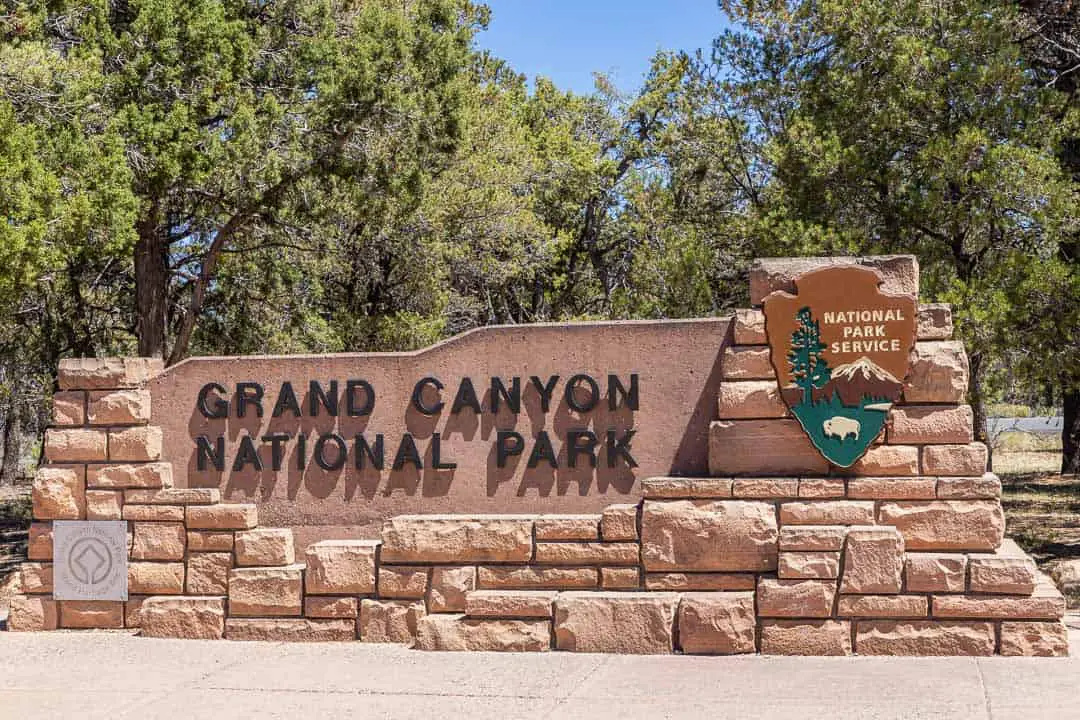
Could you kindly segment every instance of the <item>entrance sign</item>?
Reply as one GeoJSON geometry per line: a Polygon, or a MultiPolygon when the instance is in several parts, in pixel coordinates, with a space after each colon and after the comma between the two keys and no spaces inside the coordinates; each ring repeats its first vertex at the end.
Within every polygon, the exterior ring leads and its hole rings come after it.
{"type": "Polygon", "coordinates": [[[128,600],[127,525],[125,521],[58,521],[54,521],[54,595],[57,600],[128,600]]]}
{"type": "Polygon", "coordinates": [[[764,307],[771,362],[776,372],[783,399],[821,455],[837,466],[850,467],[863,455],[883,429],[890,409],[900,399],[916,335],[917,301],[913,295],[887,293],[879,289],[883,279],[875,269],[856,266],[838,266],[808,272],[795,279],[797,295],[778,290],[765,298],[764,307]]]}

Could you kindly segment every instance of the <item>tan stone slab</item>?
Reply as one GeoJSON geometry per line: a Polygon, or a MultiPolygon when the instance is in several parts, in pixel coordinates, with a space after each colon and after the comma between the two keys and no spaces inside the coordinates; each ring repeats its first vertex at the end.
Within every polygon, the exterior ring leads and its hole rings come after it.
{"type": "Polygon", "coordinates": [[[992,550],[1000,544],[1004,533],[1004,517],[1000,503],[993,501],[951,501],[940,500],[936,501],[917,501],[883,502],[879,508],[879,523],[894,526],[902,533],[907,550],[992,550]]]}
{"type": "Polygon", "coordinates": [[[89,425],[111,426],[122,425],[137,425],[149,422],[151,414],[151,400],[149,391],[145,389],[124,389],[120,390],[92,391],[88,394],[87,419],[89,425]]]}
{"type": "Polygon", "coordinates": [[[106,489],[159,489],[171,487],[173,483],[172,466],[167,461],[137,464],[114,464],[99,466],[89,466],[87,473],[87,487],[106,489]]]}
{"type": "Polygon", "coordinates": [[[78,428],[49,428],[45,433],[44,456],[48,463],[99,462],[107,459],[108,436],[106,430],[78,428]]]}
{"type": "Polygon", "coordinates": [[[647,590],[696,591],[736,591],[753,590],[756,586],[756,576],[748,573],[718,573],[701,572],[697,573],[647,573],[645,584],[647,590]]]}
{"type": "Polygon", "coordinates": [[[220,489],[214,488],[166,488],[161,490],[147,489],[130,489],[124,491],[124,498],[125,502],[136,504],[193,505],[210,505],[219,503],[221,499],[220,489]]]}
{"type": "Polygon", "coordinates": [[[928,303],[919,305],[917,319],[917,336],[919,340],[938,340],[947,339],[952,336],[953,326],[951,305],[943,303],[928,303]]]}
{"type": "Polygon", "coordinates": [[[356,639],[354,620],[345,619],[274,618],[270,619],[231,618],[226,619],[225,632],[226,638],[230,640],[251,641],[320,642],[334,642],[351,641],[356,639]]]}
{"type": "Polygon", "coordinates": [[[601,537],[605,542],[620,541],[639,541],[638,518],[638,504],[615,504],[607,507],[603,510],[601,520],[601,537]]]}
{"type": "Polygon", "coordinates": [[[741,346],[737,345],[726,347],[722,362],[723,376],[725,380],[775,380],[775,372],[770,361],[770,352],[767,345],[755,346],[741,346]]]}
{"type": "Polygon", "coordinates": [[[30,524],[27,551],[29,561],[51,561],[53,556],[53,531],[51,522],[34,522],[30,524]]]}
{"type": "Polygon", "coordinates": [[[430,612],[463,612],[465,608],[466,593],[477,588],[477,569],[473,566],[437,566],[432,569],[428,605],[430,612]]]}
{"type": "Polygon", "coordinates": [[[1033,560],[1025,555],[1018,556],[971,554],[968,559],[969,569],[969,591],[976,593],[990,593],[1024,595],[1033,594],[1037,584],[1037,569],[1033,560]]]}
{"type": "Polygon", "coordinates": [[[130,521],[165,522],[184,524],[185,517],[184,506],[152,505],[141,505],[125,504],[122,509],[122,519],[130,521]]]}
{"type": "Polygon", "coordinates": [[[986,473],[979,477],[946,477],[938,478],[936,490],[938,499],[997,499],[1001,497],[1002,486],[999,478],[992,473],[986,473]]]}
{"type": "Polygon", "coordinates": [[[253,504],[220,504],[205,506],[186,506],[186,521],[189,529],[223,530],[245,530],[254,528],[258,523],[257,507],[253,504]]]}
{"type": "Polygon", "coordinates": [[[1063,622],[1005,622],[1001,623],[1000,634],[1000,655],[1005,656],[1014,656],[1063,657],[1069,655],[1068,630],[1063,622]]]}
{"type": "Polygon", "coordinates": [[[140,634],[147,637],[194,639],[222,639],[225,631],[225,597],[179,597],[158,596],[146,598],[142,603],[139,612],[140,634]]]}
{"type": "Polygon", "coordinates": [[[429,572],[427,567],[380,565],[377,570],[378,578],[378,593],[380,597],[409,599],[424,598],[428,589],[429,572]]]}
{"type": "Polygon", "coordinates": [[[752,265],[749,275],[751,305],[760,305],[768,294],[777,290],[795,294],[795,278],[804,273],[825,267],[859,265],[875,269],[883,279],[881,290],[886,293],[919,296],[919,265],[914,255],[879,255],[877,256],[851,257],[836,256],[831,257],[759,258],[752,265]]]}
{"type": "Polygon", "coordinates": [[[189,530],[187,536],[188,550],[195,552],[226,551],[231,552],[234,545],[234,533],[230,531],[193,531],[189,530]]]}
{"type": "Polygon", "coordinates": [[[828,552],[814,551],[812,552],[783,552],[779,553],[778,577],[782,579],[827,579],[834,580],[839,576],[840,552],[828,552]]]}
{"type": "Polygon", "coordinates": [[[922,595],[840,595],[837,614],[841,617],[876,618],[924,618],[928,616],[929,610],[929,601],[927,597],[922,595]]]}
{"type": "Polygon", "coordinates": [[[933,500],[936,496],[938,479],[931,477],[879,477],[877,478],[851,478],[848,483],[848,497],[855,499],[900,500],[919,499],[933,500]]]}
{"type": "Polygon", "coordinates": [[[600,539],[599,528],[600,516],[596,514],[573,514],[569,515],[540,515],[535,518],[535,536],[537,540],[562,540],[595,541],[600,539]]]}
{"type": "Polygon", "coordinates": [[[443,563],[484,562],[528,562],[532,556],[533,516],[466,515],[401,515],[386,520],[383,527],[381,558],[389,562],[443,563]]]}
{"type": "Polygon", "coordinates": [[[906,402],[915,403],[963,403],[967,391],[969,375],[968,359],[961,341],[946,341],[944,342],[916,342],[909,372],[903,393],[906,402]]]}
{"type": "Polygon", "coordinates": [[[420,618],[415,648],[424,650],[453,651],[541,652],[550,650],[551,624],[550,620],[517,620],[468,618],[458,614],[433,614],[420,618]]]}
{"type": "Polygon", "coordinates": [[[889,443],[904,444],[965,444],[973,441],[973,412],[969,405],[948,406],[940,405],[899,405],[891,411],[887,425],[887,438],[889,443]]]}
{"type": "Polygon", "coordinates": [[[123,492],[118,490],[86,490],[86,520],[121,520],[124,497],[123,492]]]}
{"type": "Polygon", "coordinates": [[[879,445],[871,446],[863,456],[844,472],[854,475],[879,476],[918,476],[920,471],[919,462],[919,448],[914,445],[879,445]]]}
{"type": "Polygon", "coordinates": [[[765,329],[765,317],[762,311],[755,309],[737,309],[735,313],[735,318],[733,332],[734,341],[736,345],[762,345],[767,344],[767,337],[765,329]]]}
{"type": "Polygon", "coordinates": [[[970,656],[988,656],[994,654],[995,642],[994,626],[990,623],[967,623],[928,621],[873,620],[856,622],[855,650],[859,655],[970,656]]]}
{"type": "Polygon", "coordinates": [[[59,467],[42,467],[36,472],[31,491],[32,511],[34,519],[43,520],[76,520],[85,518],[86,506],[84,472],[81,468],[59,467]]]}
{"type": "Polygon", "coordinates": [[[424,605],[423,601],[397,600],[383,600],[363,599],[360,603],[360,611],[357,628],[359,638],[362,642],[377,643],[400,643],[411,644],[415,640],[420,619],[425,615],[424,605]]]}
{"type": "Polygon", "coordinates": [[[780,506],[780,525],[867,525],[874,524],[874,503],[870,501],[822,500],[812,501],[784,502],[780,506]]]}
{"type": "Polygon", "coordinates": [[[140,387],[163,371],[163,361],[159,358],[125,357],[123,358],[67,358],[59,360],[58,371],[58,383],[61,389],[108,389],[140,387]]]}
{"type": "Polygon", "coordinates": [[[1054,588],[1053,592],[1045,591],[1029,597],[1016,596],[962,595],[932,595],[932,616],[940,618],[987,619],[1022,620],[1060,620],[1065,614],[1065,602],[1063,596],[1054,588]]]}
{"type": "Polygon", "coordinates": [[[736,498],[759,499],[774,499],[793,498],[798,496],[798,478],[734,478],[732,488],[732,495],[736,498]]]}
{"type": "Polygon", "coordinates": [[[674,648],[674,623],[679,597],[676,593],[652,592],[583,592],[571,591],[558,594],[555,603],[555,641],[557,649],[578,652],[602,652],[628,654],[646,654],[671,653],[674,648]]]}
{"type": "Polygon", "coordinates": [[[558,593],[554,591],[528,590],[473,590],[466,595],[466,615],[470,617],[511,618],[550,618],[552,614],[552,605],[558,593]]]}
{"type": "Polygon", "coordinates": [[[635,567],[602,567],[600,570],[600,584],[603,589],[637,589],[641,587],[641,574],[639,568],[635,567]]]}
{"type": "Polygon", "coordinates": [[[928,475],[951,476],[975,476],[982,475],[986,470],[988,455],[985,444],[977,442],[964,445],[941,445],[927,446],[923,448],[922,459],[923,471],[928,475]]]}
{"type": "Polygon", "coordinates": [[[851,625],[849,621],[829,620],[763,620],[761,628],[761,653],[765,655],[820,656],[840,656],[852,654],[851,625]]]}
{"type": "Polygon", "coordinates": [[[771,418],[783,418],[789,416],[789,411],[781,396],[779,387],[775,380],[747,380],[745,381],[726,381],[721,384],[718,395],[718,419],[723,420],[771,418]]]}
{"type": "Polygon", "coordinates": [[[838,551],[842,549],[848,528],[842,525],[786,525],[780,528],[779,539],[779,550],[784,551],[838,551]]]}
{"type": "Polygon", "coordinates": [[[235,536],[235,554],[237,566],[279,566],[295,564],[296,559],[292,530],[277,528],[256,528],[237,532],[235,536]]]}
{"type": "Polygon", "coordinates": [[[141,628],[141,611],[142,605],[148,597],[170,597],[168,596],[157,596],[129,595],[128,600],[124,602],[124,624],[126,628],[133,629],[141,628]]]}
{"type": "Polygon", "coordinates": [[[59,601],[59,624],[61,628],[78,629],[118,629],[124,627],[124,603],[109,601],[59,601]]]}
{"type": "Polygon", "coordinates": [[[836,582],[832,580],[786,580],[763,577],[758,580],[757,593],[758,615],[762,617],[806,618],[826,618],[831,616],[836,592],[836,582]]]}
{"type": "Polygon", "coordinates": [[[713,654],[724,655],[756,652],[756,622],[753,592],[692,592],[683,595],[678,608],[679,644],[681,651],[690,654],[713,654]]]}
{"type": "Polygon", "coordinates": [[[128,562],[128,591],[133,594],[156,595],[179,595],[183,593],[185,578],[185,564],[181,562],[128,562]]]}
{"type": "Polygon", "coordinates": [[[15,632],[29,632],[55,630],[59,625],[57,602],[44,596],[35,596],[17,595],[10,598],[9,613],[7,621],[7,630],[15,632]]]}
{"type": "Polygon", "coordinates": [[[481,566],[478,570],[478,588],[483,589],[553,589],[564,590],[595,588],[599,586],[599,573],[596,567],[532,567],[481,566]]]}
{"type": "Polygon", "coordinates": [[[82,391],[60,391],[53,394],[52,399],[52,426],[82,426],[86,420],[86,393],[82,391]]]}
{"type": "Polygon", "coordinates": [[[617,565],[636,565],[639,561],[639,547],[638,543],[615,542],[611,543],[603,542],[536,542],[535,561],[540,564],[555,565],[581,565],[594,564],[617,565]]]}
{"type": "Polygon", "coordinates": [[[845,478],[800,478],[798,485],[798,497],[823,499],[830,498],[843,498],[847,494],[845,478]]]}
{"type": "Polygon", "coordinates": [[[178,523],[164,522],[133,522],[133,543],[131,551],[131,560],[157,560],[161,561],[184,560],[186,552],[186,530],[182,522],[178,523]]]}
{"type": "Polygon", "coordinates": [[[858,593],[877,594],[900,593],[904,563],[904,539],[896,528],[887,526],[867,527],[854,526],[849,529],[845,543],[843,569],[840,585],[840,593],[858,593]]]}
{"type": "Polygon", "coordinates": [[[774,505],[768,502],[725,500],[695,500],[657,501],[647,500],[643,503],[641,550],[643,565],[649,572],[664,571],[765,571],[775,569],[777,561],[777,526],[774,505]]]}
{"type": "Polygon", "coordinates": [[[379,541],[343,540],[329,540],[316,543],[308,547],[305,554],[306,569],[305,576],[307,594],[350,595],[372,594],[376,588],[375,565],[379,541]]]}
{"type": "Polygon", "coordinates": [[[123,429],[110,429],[108,435],[108,452],[109,460],[113,462],[133,462],[156,461],[160,459],[162,450],[162,432],[160,427],[152,426],[136,426],[123,429]]]}
{"type": "Polygon", "coordinates": [[[795,419],[776,419],[772,420],[719,420],[711,423],[709,434],[709,473],[715,476],[740,475],[823,475],[829,470],[829,464],[814,447],[795,419]],[[762,452],[762,448],[768,448],[769,452],[762,452]]]}
{"type": "Polygon", "coordinates": [[[303,564],[281,567],[251,568],[233,568],[229,574],[229,617],[292,616],[299,616],[302,612],[302,582],[303,564]]]}
{"type": "Polygon", "coordinates": [[[308,596],[304,598],[304,617],[329,619],[344,618],[355,620],[358,616],[359,610],[359,601],[356,597],[308,596]]]}
{"type": "Polygon", "coordinates": [[[233,558],[230,552],[191,552],[187,559],[186,578],[185,582],[186,592],[190,595],[228,595],[228,587],[229,573],[233,566],[233,558]]]}
{"type": "Polygon", "coordinates": [[[730,498],[732,494],[733,479],[729,478],[692,478],[670,477],[655,477],[645,479],[642,483],[643,497],[647,499],[687,499],[730,498]]]}
{"type": "Polygon", "coordinates": [[[23,593],[28,595],[41,594],[51,594],[53,590],[53,564],[40,562],[24,562],[18,566],[20,577],[20,588],[23,593]]]}
{"type": "Polygon", "coordinates": [[[959,593],[965,591],[967,571],[967,555],[954,553],[907,552],[905,560],[905,585],[908,591],[919,592],[944,592],[959,593]]]}

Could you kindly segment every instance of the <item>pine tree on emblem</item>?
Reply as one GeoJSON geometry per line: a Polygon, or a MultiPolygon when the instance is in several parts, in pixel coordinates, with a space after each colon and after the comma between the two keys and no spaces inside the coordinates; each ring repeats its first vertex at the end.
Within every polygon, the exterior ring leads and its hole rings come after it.
{"type": "Polygon", "coordinates": [[[797,386],[803,390],[803,405],[813,405],[812,389],[823,387],[831,379],[831,371],[822,354],[827,346],[821,342],[819,324],[813,318],[809,307],[803,307],[796,315],[800,327],[791,336],[791,348],[786,356],[791,366],[791,373],[797,386]]]}

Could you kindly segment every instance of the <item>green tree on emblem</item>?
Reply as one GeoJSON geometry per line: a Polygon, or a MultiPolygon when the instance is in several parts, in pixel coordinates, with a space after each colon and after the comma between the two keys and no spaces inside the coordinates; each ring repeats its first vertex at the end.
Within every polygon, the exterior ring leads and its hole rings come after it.
{"type": "Polygon", "coordinates": [[[809,307],[804,307],[797,312],[798,327],[791,337],[791,348],[787,355],[791,368],[791,372],[797,386],[803,390],[803,405],[813,405],[812,393],[813,389],[822,387],[831,379],[831,371],[822,354],[827,346],[821,342],[819,324],[813,318],[809,307]]]}

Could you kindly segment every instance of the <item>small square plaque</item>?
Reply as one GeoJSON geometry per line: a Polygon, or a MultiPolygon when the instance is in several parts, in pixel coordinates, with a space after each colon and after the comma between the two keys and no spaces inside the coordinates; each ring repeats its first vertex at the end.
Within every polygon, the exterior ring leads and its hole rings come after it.
{"type": "Polygon", "coordinates": [[[121,601],[128,599],[127,572],[127,523],[123,521],[58,521],[53,522],[54,598],[60,600],[100,600],[121,601]]]}

